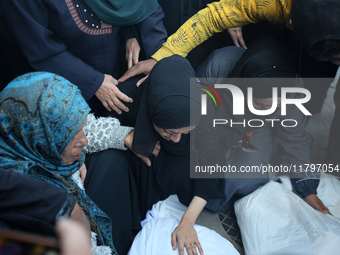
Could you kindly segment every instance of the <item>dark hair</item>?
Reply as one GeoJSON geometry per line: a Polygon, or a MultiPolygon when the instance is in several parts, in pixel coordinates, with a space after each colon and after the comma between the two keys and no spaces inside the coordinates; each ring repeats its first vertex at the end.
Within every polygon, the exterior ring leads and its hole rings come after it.
{"type": "Polygon", "coordinates": [[[340,40],[329,39],[327,40],[323,40],[316,43],[310,48],[310,55],[316,59],[319,60],[328,60],[333,56],[339,54],[340,54],[340,40]]]}

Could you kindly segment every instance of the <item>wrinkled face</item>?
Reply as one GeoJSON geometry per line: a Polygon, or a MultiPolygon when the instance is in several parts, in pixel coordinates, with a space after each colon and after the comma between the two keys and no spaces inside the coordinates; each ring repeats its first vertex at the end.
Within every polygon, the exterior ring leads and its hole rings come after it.
{"type": "MultiPolygon", "coordinates": [[[[272,98],[253,98],[253,105],[255,109],[260,110],[267,110],[271,108],[272,106],[273,101],[272,98]]],[[[278,103],[277,107],[280,107],[281,105],[281,100],[282,99],[278,98],[278,103]]]]}
{"type": "Polygon", "coordinates": [[[80,127],[73,138],[67,146],[64,151],[61,155],[61,157],[64,166],[70,165],[79,160],[81,156],[82,148],[87,145],[88,141],[83,131],[83,127],[84,127],[86,123],[86,119],[80,127]]]}
{"type": "Polygon", "coordinates": [[[183,134],[187,134],[197,126],[192,126],[180,128],[178,129],[165,129],[157,127],[155,124],[153,124],[156,131],[166,140],[170,141],[170,140],[176,143],[180,141],[182,133],[183,134]]]}

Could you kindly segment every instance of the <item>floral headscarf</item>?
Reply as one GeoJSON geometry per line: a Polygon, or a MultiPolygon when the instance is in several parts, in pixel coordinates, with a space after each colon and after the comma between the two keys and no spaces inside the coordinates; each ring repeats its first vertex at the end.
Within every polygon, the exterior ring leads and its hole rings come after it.
{"type": "Polygon", "coordinates": [[[79,160],[68,166],[63,166],[61,155],[87,117],[90,109],[77,87],[67,80],[55,74],[44,72],[36,72],[23,75],[10,82],[0,94],[0,167],[32,176],[38,179],[46,181],[62,188],[75,195],[79,204],[90,221],[92,231],[97,233],[99,243],[108,245],[113,249],[111,226],[110,220],[106,215],[71,179],[71,175],[77,171],[84,162],[84,152],[79,160]]]}

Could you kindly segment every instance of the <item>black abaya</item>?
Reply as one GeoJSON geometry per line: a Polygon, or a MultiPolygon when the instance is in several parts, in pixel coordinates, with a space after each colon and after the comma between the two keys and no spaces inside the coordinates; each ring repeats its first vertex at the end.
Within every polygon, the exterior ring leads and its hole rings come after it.
{"type": "Polygon", "coordinates": [[[136,193],[135,186],[129,184],[135,182],[130,180],[131,176],[128,165],[127,152],[119,150],[110,149],[103,151],[87,155],[85,162],[87,169],[87,173],[84,186],[87,194],[110,218],[112,223],[112,232],[114,245],[120,255],[127,254],[128,251],[131,245],[132,232],[133,228],[138,228],[140,218],[134,214],[136,211],[133,207],[132,199],[136,197],[136,193]],[[138,222],[134,222],[133,219],[138,222]]]}

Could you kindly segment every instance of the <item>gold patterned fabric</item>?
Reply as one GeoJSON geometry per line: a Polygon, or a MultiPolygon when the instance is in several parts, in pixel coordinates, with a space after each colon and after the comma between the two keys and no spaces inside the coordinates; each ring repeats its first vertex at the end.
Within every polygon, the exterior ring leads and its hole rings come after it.
{"type": "Polygon", "coordinates": [[[176,54],[186,57],[189,52],[212,36],[215,33],[221,32],[231,27],[242,26],[252,23],[257,23],[263,21],[268,21],[274,23],[284,23],[288,28],[292,28],[289,23],[292,0],[222,0],[218,2],[213,2],[193,16],[178,29],[177,32],[170,36],[163,46],[151,57],[158,61],[166,57],[176,54]]]}

